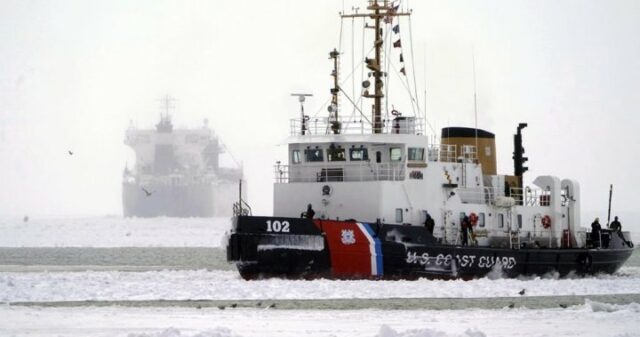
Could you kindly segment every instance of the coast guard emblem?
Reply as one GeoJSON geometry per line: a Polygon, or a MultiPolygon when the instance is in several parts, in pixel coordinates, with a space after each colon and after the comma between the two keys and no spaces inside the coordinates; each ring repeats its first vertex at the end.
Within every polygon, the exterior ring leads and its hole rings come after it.
{"type": "Polygon", "coordinates": [[[354,233],[354,231],[349,229],[343,229],[341,232],[341,242],[345,245],[350,245],[355,243],[356,241],[354,233]]]}

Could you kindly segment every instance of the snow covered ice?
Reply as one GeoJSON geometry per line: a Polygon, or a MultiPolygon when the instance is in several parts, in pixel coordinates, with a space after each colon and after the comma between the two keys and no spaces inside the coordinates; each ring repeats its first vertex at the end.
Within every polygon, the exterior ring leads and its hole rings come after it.
{"type": "Polygon", "coordinates": [[[522,288],[527,290],[525,296],[551,296],[617,294],[640,294],[640,270],[636,267],[627,267],[634,272],[627,276],[605,276],[569,279],[542,278],[493,280],[486,278],[469,281],[456,280],[446,281],[420,279],[415,281],[376,281],[358,280],[350,281],[328,280],[315,280],[311,281],[274,279],[251,281],[243,281],[235,271],[178,271],[120,272],[115,271],[0,273],[0,301],[7,302],[44,301],[85,301],[92,300],[111,301],[134,300],[174,300],[197,299],[220,300],[289,299],[411,298],[478,298],[517,297],[522,288]]]}
{"type": "Polygon", "coordinates": [[[116,307],[62,308],[0,307],[0,316],[4,318],[0,326],[0,335],[31,336],[94,336],[113,337],[117,336],[182,337],[246,337],[279,336],[283,337],[304,336],[316,337],[325,336],[345,337],[356,336],[379,337],[439,337],[566,336],[607,337],[640,336],[637,324],[640,313],[639,304],[611,305],[587,301],[583,304],[566,308],[538,310],[529,309],[467,310],[306,310],[234,309],[220,310],[216,308],[138,308],[116,307]]]}
{"type": "Polygon", "coordinates": [[[0,218],[0,231],[5,234],[0,236],[0,247],[220,247],[223,234],[230,228],[230,218],[171,218],[167,217],[149,218],[124,218],[120,216],[105,216],[103,217],[81,217],[31,218],[28,222],[24,222],[22,218],[10,217],[0,218]]]}
{"type": "MultiPolygon", "coordinates": [[[[616,274],[591,277],[558,278],[554,275],[514,279],[481,279],[469,281],[432,281],[424,279],[413,281],[338,281],[326,280],[300,281],[276,279],[245,281],[234,271],[219,269],[126,271],[117,266],[112,270],[84,270],[82,266],[62,270],[41,266],[35,271],[29,269],[0,272],[0,317],[0,336],[93,336],[170,337],[335,336],[400,337],[561,336],[640,336],[640,305],[636,303],[618,305],[589,301],[565,308],[529,309],[523,307],[490,309],[440,310],[423,309],[411,310],[376,309],[336,310],[267,308],[268,300],[339,300],[380,299],[386,301],[409,299],[436,300],[486,298],[534,298],[541,296],[640,294],[640,267],[632,262],[616,274]],[[152,302],[161,300],[265,301],[260,308],[227,308],[184,306],[156,306],[152,302]],[[78,306],[66,307],[51,302],[79,301],[78,306]],[[107,301],[120,301],[128,306],[114,306],[107,301]],[[33,302],[34,306],[14,305],[18,302],[33,302]],[[138,301],[153,301],[144,307],[138,301]],[[517,293],[526,288],[523,297],[517,293]]],[[[150,247],[160,250],[171,247],[205,247],[220,251],[217,258],[224,259],[222,240],[231,223],[228,218],[208,219],[125,219],[118,217],[89,217],[83,218],[32,219],[26,223],[19,219],[0,219],[0,247],[29,251],[30,247],[79,247],[80,252],[109,247],[150,247]]]]}

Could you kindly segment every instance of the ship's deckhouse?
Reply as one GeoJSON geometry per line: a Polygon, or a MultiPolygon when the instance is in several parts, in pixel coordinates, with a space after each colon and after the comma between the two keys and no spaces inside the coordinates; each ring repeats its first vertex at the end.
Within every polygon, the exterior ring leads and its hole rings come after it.
{"type": "Polygon", "coordinates": [[[383,133],[316,134],[313,129],[307,129],[303,136],[295,128],[288,142],[288,165],[278,164],[275,168],[275,187],[274,214],[297,217],[311,204],[318,217],[324,219],[358,219],[359,221],[423,226],[428,213],[435,221],[434,236],[447,243],[459,243],[462,218],[473,213],[476,218],[474,240],[477,245],[513,247],[527,244],[554,247],[565,245],[584,245],[584,230],[580,228],[578,184],[571,180],[560,180],[554,177],[539,177],[533,183],[537,186],[522,188],[520,177],[496,174],[495,135],[484,130],[455,127],[443,129],[439,143],[430,141],[414,129],[390,129],[383,133]]]}
{"type": "Polygon", "coordinates": [[[427,149],[427,143],[417,141],[409,145],[401,140],[390,137],[387,142],[362,139],[355,139],[348,141],[335,141],[327,140],[323,142],[305,143],[293,143],[289,145],[289,165],[280,167],[279,172],[282,176],[278,179],[290,182],[338,182],[371,181],[399,181],[404,180],[408,163],[413,167],[426,167],[425,156],[427,149]]]}

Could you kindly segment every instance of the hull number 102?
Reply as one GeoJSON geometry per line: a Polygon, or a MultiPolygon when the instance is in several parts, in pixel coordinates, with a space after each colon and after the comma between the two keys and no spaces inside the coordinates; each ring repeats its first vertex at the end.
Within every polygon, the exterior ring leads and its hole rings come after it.
{"type": "Polygon", "coordinates": [[[290,232],[290,228],[289,227],[290,225],[288,221],[280,221],[276,220],[274,221],[268,220],[266,221],[267,227],[267,232],[281,232],[286,233],[290,232]]]}

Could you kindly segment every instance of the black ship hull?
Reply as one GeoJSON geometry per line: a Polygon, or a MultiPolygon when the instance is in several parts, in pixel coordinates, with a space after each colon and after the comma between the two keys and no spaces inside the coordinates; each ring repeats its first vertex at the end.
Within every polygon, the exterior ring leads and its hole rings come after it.
{"type": "Polygon", "coordinates": [[[557,273],[561,276],[572,274],[583,275],[616,272],[633,253],[633,244],[617,233],[613,233],[606,248],[522,248],[516,249],[492,247],[458,246],[440,244],[424,227],[362,223],[354,221],[341,221],[271,217],[240,216],[234,219],[234,225],[227,248],[227,260],[235,263],[242,277],[246,279],[273,277],[310,279],[315,278],[346,279],[381,279],[452,278],[471,279],[486,276],[491,273],[504,277],[516,277],[522,275],[543,275],[549,273],[557,273]]]}

